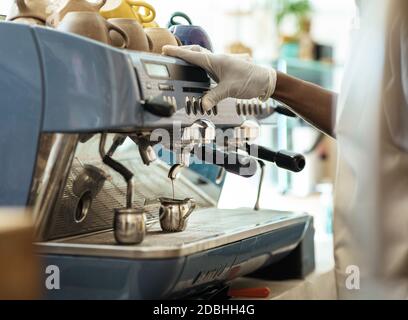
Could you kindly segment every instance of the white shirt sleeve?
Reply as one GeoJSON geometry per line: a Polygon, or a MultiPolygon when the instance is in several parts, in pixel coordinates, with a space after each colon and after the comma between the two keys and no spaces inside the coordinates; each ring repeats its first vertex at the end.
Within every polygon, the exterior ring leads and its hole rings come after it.
{"type": "Polygon", "coordinates": [[[385,105],[385,115],[391,137],[396,146],[408,152],[408,21],[400,19],[396,19],[389,35],[389,43],[384,78],[384,85],[383,102],[385,105]]]}

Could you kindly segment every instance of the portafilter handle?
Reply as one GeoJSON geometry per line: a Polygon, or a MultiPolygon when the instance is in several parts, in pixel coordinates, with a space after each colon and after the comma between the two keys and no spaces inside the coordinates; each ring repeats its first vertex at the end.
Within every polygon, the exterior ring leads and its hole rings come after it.
{"type": "Polygon", "coordinates": [[[242,155],[235,152],[224,152],[218,149],[208,146],[203,146],[197,149],[198,152],[195,152],[194,155],[199,159],[206,163],[213,164],[224,168],[228,172],[247,178],[254,176],[256,173],[258,168],[257,161],[255,158],[246,155],[242,155]]]}
{"type": "Polygon", "coordinates": [[[299,172],[303,170],[306,164],[305,157],[300,154],[284,150],[274,151],[265,147],[254,144],[246,144],[246,151],[252,156],[262,160],[275,163],[278,167],[294,172],[299,172]]]}
{"type": "Polygon", "coordinates": [[[297,118],[297,115],[289,109],[287,107],[280,105],[279,105],[274,108],[274,110],[275,112],[285,116],[293,118],[297,118]]]}

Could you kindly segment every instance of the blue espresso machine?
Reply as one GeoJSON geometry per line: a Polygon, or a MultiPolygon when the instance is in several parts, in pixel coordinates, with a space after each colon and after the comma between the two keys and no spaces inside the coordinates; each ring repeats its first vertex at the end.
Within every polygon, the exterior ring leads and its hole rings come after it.
{"type": "MultiPolygon", "coordinates": [[[[194,197],[198,207],[190,218],[187,230],[177,233],[163,233],[160,229],[157,204],[145,205],[146,200],[170,194],[171,188],[167,175],[172,161],[154,160],[157,146],[148,139],[159,130],[166,130],[181,137],[190,129],[209,122],[215,129],[240,133],[236,139],[245,139],[243,125],[269,123],[274,112],[273,104],[227,99],[206,113],[201,107],[201,98],[211,85],[209,77],[203,70],[177,59],[153,54],[120,50],[82,37],[45,28],[0,22],[0,84],[2,115],[0,119],[0,206],[31,207],[35,223],[37,240],[35,247],[44,264],[58,266],[61,278],[59,290],[44,290],[44,297],[52,299],[148,299],[206,297],[208,292],[227,286],[232,279],[250,274],[261,269],[266,276],[279,269],[278,264],[283,262],[300,265],[302,270],[312,270],[314,265],[312,227],[312,219],[308,214],[246,208],[232,210],[218,209],[217,204],[225,171],[238,172],[236,167],[196,165],[184,170],[176,184],[177,197],[194,197]],[[118,172],[105,164],[100,157],[101,136],[112,145],[121,140],[114,158],[134,174],[133,206],[145,210],[148,229],[145,240],[139,245],[123,245],[116,243],[113,233],[113,210],[124,205],[130,187],[118,172]],[[293,262],[293,252],[297,252],[298,261],[293,262]]],[[[173,137],[165,147],[169,150],[180,141],[173,137]]],[[[205,140],[214,149],[214,142],[205,140]]]]}

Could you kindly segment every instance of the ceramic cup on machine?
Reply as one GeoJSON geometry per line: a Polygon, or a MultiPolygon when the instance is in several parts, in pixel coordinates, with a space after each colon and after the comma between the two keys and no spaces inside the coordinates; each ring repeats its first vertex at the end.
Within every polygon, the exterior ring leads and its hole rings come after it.
{"type": "Polygon", "coordinates": [[[210,39],[207,33],[202,27],[193,25],[177,25],[173,27],[172,26],[171,31],[176,37],[180,39],[182,45],[198,45],[211,51],[213,50],[212,44],[210,39]]]}
{"type": "Polygon", "coordinates": [[[170,21],[168,25],[170,30],[176,37],[180,39],[182,45],[198,45],[211,51],[213,50],[212,44],[210,39],[206,31],[200,26],[192,25],[191,19],[185,14],[181,12],[175,12],[171,17],[170,21]],[[181,24],[177,22],[175,18],[181,18],[187,22],[187,24],[181,24]]]}
{"type": "Polygon", "coordinates": [[[125,31],[121,28],[117,26],[110,23],[97,13],[89,12],[70,12],[65,15],[64,19],[60,22],[57,29],[65,32],[77,34],[107,44],[112,45],[113,41],[109,32],[114,31],[121,35],[123,39],[121,48],[127,48],[129,44],[129,40],[128,36],[125,31]]]}
{"type": "Polygon", "coordinates": [[[147,28],[160,27],[160,25],[155,21],[151,21],[153,22],[145,23],[142,24],[143,28],[147,28]]]}
{"type": "Polygon", "coordinates": [[[51,0],[15,0],[12,4],[5,20],[20,23],[35,25],[45,25],[47,17],[47,9],[51,0]]]}
{"type": "Polygon", "coordinates": [[[177,25],[193,25],[191,18],[186,14],[182,12],[178,11],[172,14],[168,23],[167,27],[170,28],[177,25]],[[178,18],[182,18],[183,21],[187,23],[180,23],[178,18]]]}
{"type": "MultiPolygon", "coordinates": [[[[115,18],[107,20],[112,24],[120,28],[125,31],[129,39],[129,43],[126,49],[133,50],[149,52],[152,50],[153,46],[152,40],[150,38],[145,32],[141,24],[134,19],[118,18],[115,18]]],[[[122,36],[115,31],[113,29],[110,34],[112,40],[112,44],[117,47],[122,47],[124,40],[122,36]]]]}
{"type": "MultiPolygon", "coordinates": [[[[150,22],[143,22],[142,24],[143,28],[149,28],[156,27],[160,27],[160,25],[154,20],[150,22]]],[[[151,14],[150,10],[147,8],[143,8],[146,16],[150,16],[151,14]]],[[[137,7],[136,8],[137,11],[141,10],[141,8],[137,7]]]]}
{"type": "Polygon", "coordinates": [[[109,0],[100,10],[100,14],[107,19],[116,18],[124,18],[135,19],[141,23],[149,23],[153,21],[156,17],[156,13],[154,7],[147,3],[143,1],[129,0],[109,0]]]}
{"type": "Polygon", "coordinates": [[[47,20],[47,24],[53,27],[57,27],[60,21],[64,18],[67,13],[72,12],[98,12],[105,4],[108,0],[98,0],[97,2],[88,0],[63,0],[58,2],[58,4],[53,8],[52,13],[47,20]]]}
{"type": "Polygon", "coordinates": [[[179,39],[171,33],[168,29],[164,28],[153,27],[151,28],[146,28],[145,31],[152,41],[153,46],[151,50],[151,52],[161,54],[163,46],[168,45],[178,46],[182,45],[179,39]]]}
{"type": "Polygon", "coordinates": [[[39,19],[34,17],[23,17],[19,18],[15,18],[14,20],[11,20],[16,23],[18,23],[30,25],[44,26],[46,25],[45,21],[39,19]]]}

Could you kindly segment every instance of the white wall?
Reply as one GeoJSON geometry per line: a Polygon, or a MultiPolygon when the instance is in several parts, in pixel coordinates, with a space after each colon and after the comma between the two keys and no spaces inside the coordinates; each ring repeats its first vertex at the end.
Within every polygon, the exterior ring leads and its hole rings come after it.
{"type": "MultiPolygon", "coordinates": [[[[216,51],[223,51],[230,42],[239,39],[254,49],[255,55],[259,54],[261,59],[266,55],[275,55],[276,37],[274,28],[273,13],[274,0],[236,0],[232,1],[210,0],[197,1],[179,0],[149,0],[157,9],[159,23],[164,25],[168,20],[171,13],[178,10],[186,12],[192,18],[194,23],[203,26],[212,37],[216,51]],[[233,17],[230,13],[239,11],[252,13],[240,18],[233,17]]],[[[321,43],[331,45],[335,48],[335,59],[342,64],[347,56],[350,26],[355,12],[354,0],[311,0],[314,10],[312,32],[314,39],[321,43]]]]}
{"type": "MultiPolygon", "coordinates": [[[[185,0],[148,0],[157,10],[157,21],[164,27],[173,11],[184,11],[191,17],[194,23],[203,26],[211,36],[216,52],[224,51],[227,45],[236,40],[240,40],[253,49],[257,58],[262,59],[269,59],[276,55],[277,40],[274,28],[273,12],[274,0],[205,0],[198,1],[185,0]],[[233,17],[231,12],[250,13],[239,18],[233,17]]],[[[347,54],[349,26],[354,12],[354,0],[311,0],[315,11],[312,32],[317,41],[335,46],[336,61],[343,62],[347,54]]],[[[6,14],[12,0],[0,0],[0,13],[6,14]]]]}
{"type": "Polygon", "coordinates": [[[352,21],[355,15],[355,0],[311,0],[315,12],[313,18],[312,33],[315,40],[324,44],[332,45],[335,49],[335,58],[338,63],[343,63],[347,57],[349,46],[349,38],[352,21]]]}
{"type": "Polygon", "coordinates": [[[13,0],[1,0],[0,3],[0,14],[4,15],[7,14],[8,8],[9,8],[12,1],[13,0]]]}

